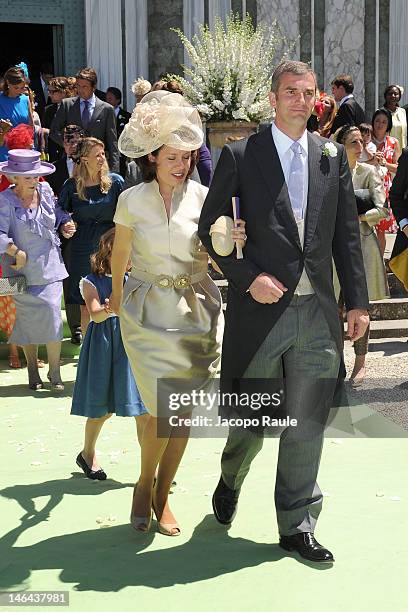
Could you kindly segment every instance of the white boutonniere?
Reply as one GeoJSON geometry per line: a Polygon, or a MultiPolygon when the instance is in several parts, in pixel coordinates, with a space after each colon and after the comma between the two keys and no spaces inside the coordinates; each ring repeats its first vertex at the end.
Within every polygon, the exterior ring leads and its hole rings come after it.
{"type": "Polygon", "coordinates": [[[324,156],[333,158],[337,156],[337,149],[335,145],[331,142],[327,142],[324,146],[322,152],[324,156]]]}

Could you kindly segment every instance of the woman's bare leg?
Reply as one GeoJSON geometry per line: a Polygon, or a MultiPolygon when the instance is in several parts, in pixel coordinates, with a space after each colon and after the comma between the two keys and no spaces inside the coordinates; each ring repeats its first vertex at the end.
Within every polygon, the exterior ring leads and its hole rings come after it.
{"type": "Polygon", "coordinates": [[[147,414],[147,417],[141,442],[141,470],[139,479],[133,496],[132,515],[139,517],[149,517],[151,512],[154,480],[157,467],[167,445],[171,430],[169,427],[168,436],[162,437],[157,437],[157,418],[147,414]]]}
{"type": "MultiPolygon", "coordinates": [[[[173,427],[171,434],[164,452],[160,460],[156,483],[153,496],[153,504],[157,518],[163,525],[175,525],[176,521],[168,503],[168,499],[169,491],[186,448],[188,441],[191,428],[180,423],[177,427],[173,427]]],[[[170,529],[170,534],[180,530],[177,526],[170,529]]],[[[189,418],[192,414],[184,414],[182,418],[189,418]]]]}
{"type": "Polygon", "coordinates": [[[142,444],[143,435],[146,424],[149,418],[149,414],[146,414],[148,413],[135,417],[137,433],[137,436],[140,447],[142,444]]]}

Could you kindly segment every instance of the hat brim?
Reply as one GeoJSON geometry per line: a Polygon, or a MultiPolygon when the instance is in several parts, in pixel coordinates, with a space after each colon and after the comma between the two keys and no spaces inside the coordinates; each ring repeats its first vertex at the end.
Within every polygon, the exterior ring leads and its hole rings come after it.
{"type": "Polygon", "coordinates": [[[35,170],[24,171],[20,171],[12,170],[8,168],[8,161],[0,163],[0,173],[7,175],[14,176],[28,176],[37,177],[49,175],[55,172],[56,170],[55,166],[51,163],[42,161],[39,168],[35,170]]]}

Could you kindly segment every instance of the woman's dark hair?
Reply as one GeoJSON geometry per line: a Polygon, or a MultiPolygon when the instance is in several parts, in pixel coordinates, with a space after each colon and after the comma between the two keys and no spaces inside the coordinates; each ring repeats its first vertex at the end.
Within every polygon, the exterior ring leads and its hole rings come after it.
{"type": "Polygon", "coordinates": [[[97,252],[92,254],[90,258],[91,270],[94,274],[101,276],[111,273],[110,260],[112,252],[115,234],[115,228],[111,228],[101,236],[99,243],[99,247],[97,252]]]}
{"type": "Polygon", "coordinates": [[[374,130],[374,122],[377,117],[381,114],[385,115],[387,118],[387,123],[388,121],[387,128],[387,133],[391,131],[392,127],[392,116],[389,110],[382,108],[380,108],[375,111],[372,117],[371,123],[374,130]]]}
{"type": "Polygon", "coordinates": [[[335,139],[339,144],[343,144],[344,145],[347,139],[347,138],[352,132],[359,131],[359,127],[352,125],[347,125],[349,124],[342,126],[335,134],[335,139]]]}
{"type": "Polygon", "coordinates": [[[5,94],[8,94],[9,84],[13,85],[17,85],[23,82],[27,84],[27,80],[24,73],[22,69],[17,67],[13,66],[6,71],[4,75],[4,88],[3,90],[5,94]]]}
{"type": "MultiPolygon", "coordinates": [[[[150,161],[148,155],[146,155],[135,160],[141,171],[143,182],[148,183],[153,181],[156,177],[156,164],[150,161]]],[[[190,167],[186,178],[190,178],[197,164],[199,156],[199,150],[194,150],[196,151],[191,151],[191,158],[190,167]]],[[[158,154],[162,147],[161,147],[150,153],[156,158],[158,154]]]]}
{"type": "Polygon", "coordinates": [[[398,85],[394,85],[392,84],[388,86],[387,86],[385,90],[384,91],[384,99],[386,102],[386,97],[389,92],[390,91],[395,88],[396,89],[398,90],[399,94],[398,102],[401,99],[402,95],[400,87],[398,85]]]}

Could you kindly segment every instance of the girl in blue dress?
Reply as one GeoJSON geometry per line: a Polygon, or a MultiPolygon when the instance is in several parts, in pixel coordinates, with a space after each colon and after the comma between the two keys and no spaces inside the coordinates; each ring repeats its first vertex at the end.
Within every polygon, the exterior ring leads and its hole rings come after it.
{"type": "Polygon", "coordinates": [[[140,441],[147,411],[142,402],[123,346],[118,316],[113,313],[109,305],[109,300],[112,290],[112,280],[110,272],[110,263],[115,231],[113,227],[101,237],[98,251],[91,256],[91,273],[81,279],[80,290],[91,318],[80,353],[72,401],[71,414],[87,417],[84,447],[75,461],[89,479],[105,480],[107,476],[103,469],[98,465],[95,452],[95,446],[104,422],[115,413],[119,416],[136,416],[137,433],[140,441]]]}

